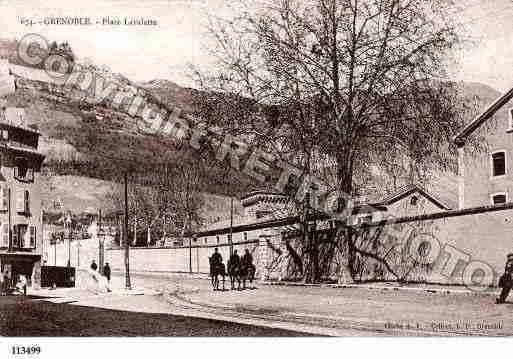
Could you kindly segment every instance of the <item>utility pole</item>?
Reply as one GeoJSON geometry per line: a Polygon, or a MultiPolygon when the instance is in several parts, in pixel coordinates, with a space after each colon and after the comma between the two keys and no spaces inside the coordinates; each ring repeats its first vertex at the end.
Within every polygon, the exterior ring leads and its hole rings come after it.
{"type": "Polygon", "coordinates": [[[230,216],[230,232],[229,236],[230,252],[230,259],[233,254],[233,238],[232,240],[233,232],[233,203],[234,205],[233,197],[231,197],[230,216]]]}
{"type": "Polygon", "coordinates": [[[9,241],[8,252],[12,252],[13,250],[13,241],[12,224],[12,220],[11,201],[11,190],[9,187],[8,192],[8,216],[9,236],[9,241]]]}
{"type": "Polygon", "coordinates": [[[99,262],[100,273],[102,273],[104,265],[104,239],[102,231],[102,216],[101,209],[99,209],[98,214],[98,227],[97,231],[98,237],[99,253],[99,257],[98,264],[99,262]]]}
{"type": "Polygon", "coordinates": [[[77,242],[77,268],[80,268],[80,249],[81,245],[80,242],[77,242]]]}
{"type": "Polygon", "coordinates": [[[126,289],[130,290],[131,286],[129,268],[129,254],[128,219],[128,171],[125,171],[124,178],[124,190],[125,212],[124,226],[125,254],[125,261],[126,283],[126,289]]]}
{"type": "Polygon", "coordinates": [[[189,266],[190,272],[192,275],[192,237],[193,236],[189,235],[189,266]]]}
{"type": "MultiPolygon", "coordinates": [[[[46,253],[46,260],[48,260],[48,253],[49,252],[45,251],[45,245],[44,226],[44,214],[42,208],[40,217],[41,223],[41,234],[42,252],[44,256],[46,253]]],[[[45,260],[43,258],[43,265],[45,260]]],[[[37,239],[36,240],[37,242],[37,239]]]]}
{"type": "Polygon", "coordinates": [[[68,215],[65,221],[66,221],[68,229],[67,231],[68,233],[68,258],[67,267],[70,267],[71,265],[70,261],[71,257],[71,217],[69,212],[68,215]]]}

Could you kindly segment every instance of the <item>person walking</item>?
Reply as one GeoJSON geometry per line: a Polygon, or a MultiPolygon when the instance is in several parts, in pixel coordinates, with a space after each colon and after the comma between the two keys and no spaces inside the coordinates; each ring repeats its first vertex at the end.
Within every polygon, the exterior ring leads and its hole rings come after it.
{"type": "Polygon", "coordinates": [[[107,292],[111,292],[110,285],[111,273],[111,269],[108,262],[106,262],[103,269],[103,274],[107,280],[107,292]]]}
{"type": "Polygon", "coordinates": [[[104,267],[103,271],[103,275],[106,277],[109,284],[110,286],[111,273],[111,269],[108,262],[107,262],[104,267]]]}
{"type": "Polygon", "coordinates": [[[96,264],[94,259],[93,259],[91,264],[90,267],[93,271],[96,271],[98,267],[97,264],[96,264]]]}
{"type": "Polygon", "coordinates": [[[25,275],[22,274],[18,276],[18,281],[17,283],[18,291],[22,293],[26,296],[27,294],[27,281],[25,275]]]}
{"type": "Polygon", "coordinates": [[[6,295],[5,283],[6,279],[6,278],[3,272],[0,272],[0,296],[2,296],[6,295]]]}
{"type": "Polygon", "coordinates": [[[501,276],[499,281],[499,285],[502,289],[500,296],[496,300],[496,304],[501,304],[505,303],[508,296],[513,286],[513,253],[507,254],[507,259],[505,267],[505,273],[501,276]]]}

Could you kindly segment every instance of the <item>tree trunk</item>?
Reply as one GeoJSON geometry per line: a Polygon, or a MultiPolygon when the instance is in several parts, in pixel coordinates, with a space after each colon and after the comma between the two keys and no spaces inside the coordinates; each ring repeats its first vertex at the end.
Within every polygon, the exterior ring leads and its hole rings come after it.
{"type": "MultiPolygon", "coordinates": [[[[337,153],[337,171],[338,189],[349,198],[352,197],[353,185],[352,187],[353,173],[353,165],[350,153],[346,148],[352,148],[349,146],[340,146],[340,147],[337,153]]],[[[347,226],[347,222],[343,221],[337,225],[343,226],[341,239],[344,243],[347,259],[345,262],[345,271],[350,275],[350,281],[354,281],[356,277],[356,260],[357,254],[355,250],[353,234],[351,227],[347,226]]],[[[344,203],[339,203],[339,212],[345,210],[347,206],[347,202],[345,199],[344,203]]],[[[352,213],[348,213],[346,218],[347,220],[352,213]]]]}
{"type": "Polygon", "coordinates": [[[137,244],[137,212],[135,212],[134,225],[134,230],[133,241],[133,245],[136,246],[137,244]]]}

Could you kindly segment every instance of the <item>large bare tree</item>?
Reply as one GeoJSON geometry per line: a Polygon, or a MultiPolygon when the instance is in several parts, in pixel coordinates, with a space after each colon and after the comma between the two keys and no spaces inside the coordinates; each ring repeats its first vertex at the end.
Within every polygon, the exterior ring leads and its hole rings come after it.
{"type": "MultiPolygon", "coordinates": [[[[241,3],[235,7],[236,15],[229,19],[212,18],[209,29],[214,41],[215,70],[207,72],[196,69],[195,74],[199,85],[211,95],[208,99],[202,98],[200,106],[203,117],[235,135],[242,135],[246,140],[304,168],[307,173],[321,176],[332,188],[353,196],[359,195],[366,174],[376,165],[406,163],[405,169],[407,181],[414,181],[423,175],[425,168],[451,166],[451,138],[461,126],[461,116],[457,115],[464,105],[459,102],[453,83],[447,81],[447,69],[460,42],[458,27],[451,19],[452,2],[448,0],[425,1],[421,0],[275,0],[241,3]]],[[[351,228],[343,226],[343,230],[337,232],[334,248],[344,245],[350,273],[354,276],[357,257],[370,254],[358,246],[351,228]]],[[[320,250],[312,250],[307,263],[314,263],[310,280],[317,281],[325,274],[318,264],[320,250]]]]}

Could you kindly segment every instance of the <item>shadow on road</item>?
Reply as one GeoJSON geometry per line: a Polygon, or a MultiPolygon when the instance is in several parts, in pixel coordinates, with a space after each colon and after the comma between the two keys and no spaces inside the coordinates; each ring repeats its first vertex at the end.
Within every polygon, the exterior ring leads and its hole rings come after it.
{"type": "MultiPolygon", "coordinates": [[[[246,325],[217,320],[194,318],[176,315],[115,310],[41,301],[44,297],[31,296],[33,297],[15,296],[11,297],[0,297],[0,335],[13,337],[22,336],[47,336],[68,337],[91,336],[172,336],[184,337],[191,336],[254,336],[258,337],[283,336],[289,337],[302,336],[309,336],[309,334],[298,332],[250,325],[246,325]]],[[[139,297],[143,300],[148,299],[139,297]]]]}

